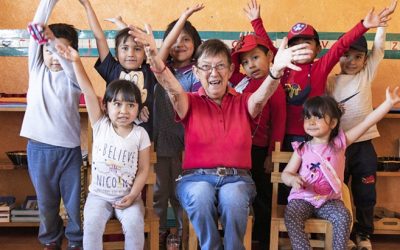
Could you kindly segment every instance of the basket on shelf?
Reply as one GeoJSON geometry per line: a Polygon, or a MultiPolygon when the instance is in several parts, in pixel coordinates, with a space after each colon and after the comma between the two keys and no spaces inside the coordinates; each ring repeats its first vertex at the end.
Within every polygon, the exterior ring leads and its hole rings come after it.
{"type": "Polygon", "coordinates": [[[27,155],[26,151],[8,151],[6,153],[8,157],[12,162],[15,166],[20,167],[27,167],[27,155]]]}

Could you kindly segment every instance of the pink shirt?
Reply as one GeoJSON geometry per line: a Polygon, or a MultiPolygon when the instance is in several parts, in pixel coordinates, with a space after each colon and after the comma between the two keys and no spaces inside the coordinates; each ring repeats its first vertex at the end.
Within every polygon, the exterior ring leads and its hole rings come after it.
{"type": "Polygon", "coordinates": [[[293,142],[292,145],[294,149],[302,159],[302,162],[299,171],[299,173],[306,182],[304,187],[297,190],[292,188],[288,200],[297,199],[302,199],[307,201],[319,209],[327,200],[336,199],[341,199],[341,192],[335,193],[322,171],[320,166],[322,161],[320,156],[326,159],[336,171],[337,175],[342,183],[344,178],[345,158],[346,140],[344,132],[340,129],[338,136],[334,138],[332,142],[328,144],[312,144],[309,142],[293,142]],[[301,143],[304,146],[300,149],[301,143]]]}
{"type": "Polygon", "coordinates": [[[204,168],[215,168],[220,166],[247,169],[251,169],[251,146],[252,142],[251,133],[251,124],[253,121],[248,111],[248,100],[251,94],[239,94],[233,89],[229,87],[227,92],[219,105],[206,96],[205,90],[201,87],[198,92],[188,93],[189,103],[189,109],[185,117],[181,120],[177,116],[177,120],[183,123],[185,130],[185,155],[183,163],[183,169],[204,168]]]}

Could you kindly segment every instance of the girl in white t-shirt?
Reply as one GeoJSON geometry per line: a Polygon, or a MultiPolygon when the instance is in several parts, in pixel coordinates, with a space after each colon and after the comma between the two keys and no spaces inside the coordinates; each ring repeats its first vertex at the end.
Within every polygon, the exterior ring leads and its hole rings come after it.
{"type": "Polygon", "coordinates": [[[115,80],[108,85],[101,106],[90,81],[85,71],[77,51],[70,47],[58,46],[57,49],[60,55],[72,62],[79,84],[85,97],[89,118],[93,129],[92,168],[92,177],[88,195],[84,209],[84,228],[83,245],[85,250],[97,250],[102,249],[102,238],[107,221],[114,215],[118,218],[122,225],[125,236],[125,249],[144,249],[144,208],[141,193],[149,172],[150,160],[150,139],[145,129],[133,123],[137,117],[143,105],[141,101],[141,94],[139,89],[134,83],[124,80],[115,80]]]}

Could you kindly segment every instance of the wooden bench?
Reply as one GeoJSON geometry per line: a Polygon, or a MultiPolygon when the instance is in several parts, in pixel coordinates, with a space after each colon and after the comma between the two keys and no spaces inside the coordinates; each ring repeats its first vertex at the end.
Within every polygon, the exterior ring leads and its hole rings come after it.
{"type": "MultiPolygon", "coordinates": [[[[270,242],[270,250],[278,250],[279,246],[279,242],[283,242],[285,241],[279,238],[279,232],[287,232],[287,230],[284,221],[284,213],[285,205],[278,205],[278,187],[279,183],[282,183],[281,177],[281,173],[278,166],[282,163],[287,164],[293,152],[288,152],[280,151],[281,147],[279,141],[275,145],[275,149],[272,153],[273,170],[271,174],[271,182],[273,186],[272,201],[271,219],[270,242]]],[[[331,223],[329,221],[321,219],[308,219],[305,224],[305,231],[308,233],[320,233],[325,234],[325,240],[310,240],[311,246],[321,248],[332,249],[333,235],[333,231],[331,223]]],[[[345,184],[342,189],[344,203],[351,213],[351,203],[349,190],[345,184]]]]}

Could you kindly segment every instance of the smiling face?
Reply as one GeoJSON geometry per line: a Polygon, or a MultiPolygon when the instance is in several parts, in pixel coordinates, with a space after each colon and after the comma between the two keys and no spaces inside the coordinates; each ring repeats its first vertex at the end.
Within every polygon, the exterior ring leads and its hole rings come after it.
{"type": "Polygon", "coordinates": [[[117,51],[117,58],[122,67],[127,70],[134,70],[140,68],[143,63],[145,59],[145,54],[143,45],[140,44],[134,41],[134,37],[129,36],[125,38],[120,38],[124,40],[122,41],[118,44],[117,51]]]}
{"type": "Polygon", "coordinates": [[[194,71],[196,75],[200,81],[208,97],[215,101],[215,102],[220,103],[227,90],[228,81],[232,74],[234,65],[229,63],[229,62],[225,54],[220,53],[216,55],[208,55],[205,53],[198,58],[196,67],[194,65],[194,71]]]}
{"type": "Polygon", "coordinates": [[[357,51],[359,50],[350,49],[350,50],[344,53],[340,60],[341,74],[354,75],[360,72],[364,67],[365,66],[367,57],[365,52],[357,51]]]}
{"type": "Polygon", "coordinates": [[[182,31],[179,36],[175,43],[174,43],[170,49],[170,56],[172,57],[173,61],[173,66],[177,68],[183,67],[189,65],[191,62],[194,51],[194,42],[192,38],[189,34],[184,31],[182,31]]]}
{"type": "Polygon", "coordinates": [[[332,130],[336,127],[337,123],[337,120],[332,118],[327,115],[326,115],[322,117],[316,116],[310,115],[312,116],[305,116],[304,119],[304,129],[306,133],[312,137],[317,140],[328,141],[332,130]]]}
{"type": "Polygon", "coordinates": [[[267,53],[258,47],[256,47],[250,51],[240,54],[240,60],[243,67],[245,71],[247,76],[252,78],[255,79],[259,79],[267,76],[269,71],[270,64],[272,60],[272,54],[269,50],[267,53]]]}
{"type": "MultiPolygon", "coordinates": [[[[43,55],[43,60],[45,65],[50,71],[57,72],[63,70],[63,69],[60,63],[57,58],[49,49],[50,49],[47,45],[43,45],[42,49],[43,55]]],[[[71,44],[67,39],[63,38],[57,38],[58,42],[59,42],[66,46],[70,46],[71,44]]]]}

